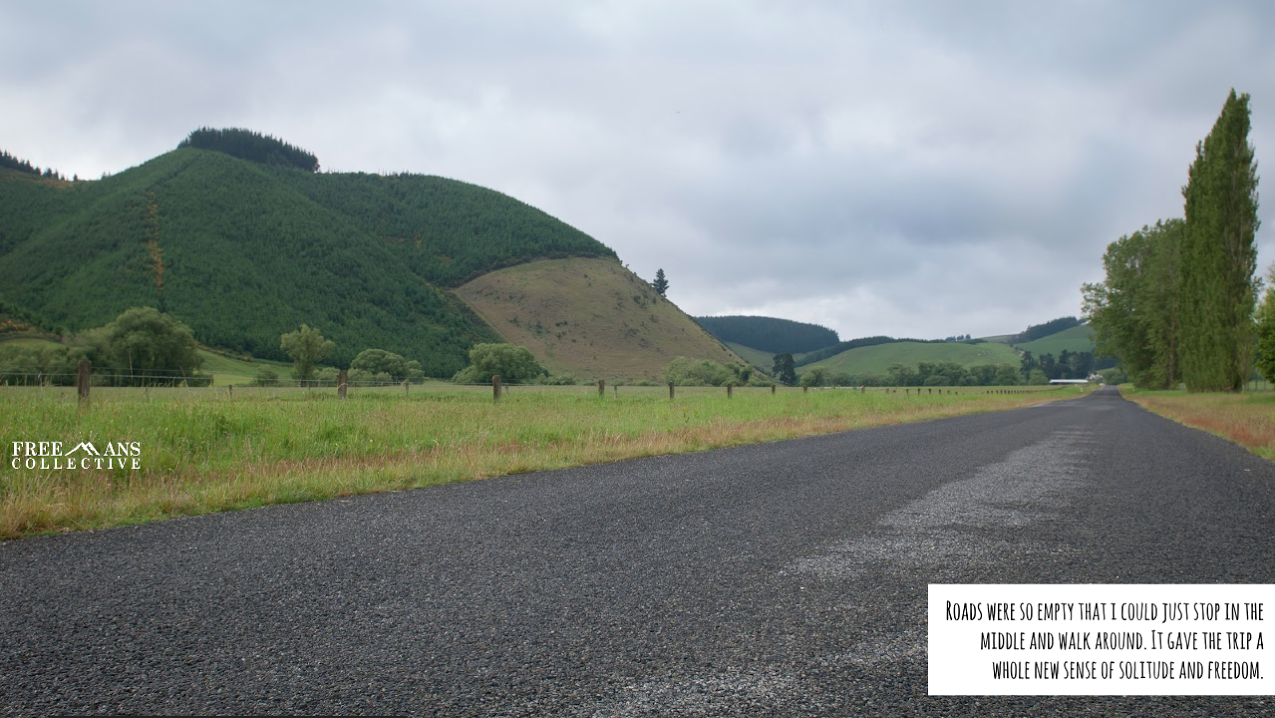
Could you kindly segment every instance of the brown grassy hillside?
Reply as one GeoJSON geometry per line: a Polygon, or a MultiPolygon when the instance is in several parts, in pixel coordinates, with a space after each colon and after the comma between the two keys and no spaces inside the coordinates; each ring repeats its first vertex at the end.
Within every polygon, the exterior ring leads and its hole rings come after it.
{"type": "Polygon", "coordinates": [[[718,361],[744,363],[671,302],[659,296],[647,283],[614,260],[587,258],[538,260],[492,272],[459,287],[455,292],[508,341],[529,348],[547,369],[555,373],[571,373],[583,380],[604,379],[613,382],[662,381],[664,368],[677,355],[718,361]]]}

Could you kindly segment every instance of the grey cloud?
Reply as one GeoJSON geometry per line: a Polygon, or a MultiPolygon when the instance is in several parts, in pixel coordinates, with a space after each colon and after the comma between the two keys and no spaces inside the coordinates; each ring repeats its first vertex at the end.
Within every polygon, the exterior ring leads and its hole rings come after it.
{"type": "MultiPolygon", "coordinates": [[[[574,2],[545,5],[489,1],[460,4],[227,3],[214,8],[145,2],[101,4],[11,3],[0,7],[0,94],[6,98],[0,145],[39,164],[88,175],[119,170],[165,151],[199,125],[239,125],[270,132],[311,150],[332,170],[425,172],[490,186],[529,202],[607,242],[644,277],[665,268],[674,300],[693,314],[763,312],[826,324],[847,334],[999,334],[1079,310],[1079,284],[1098,278],[1105,244],[1144,224],[1182,212],[1179,193],[1195,143],[1207,133],[1230,86],[1252,94],[1259,161],[1272,145],[1269,98],[1275,95],[1275,10],[1264,3],[899,3],[864,5],[830,2],[574,2]]],[[[1270,228],[1260,234],[1262,267],[1275,259],[1270,228]]]]}

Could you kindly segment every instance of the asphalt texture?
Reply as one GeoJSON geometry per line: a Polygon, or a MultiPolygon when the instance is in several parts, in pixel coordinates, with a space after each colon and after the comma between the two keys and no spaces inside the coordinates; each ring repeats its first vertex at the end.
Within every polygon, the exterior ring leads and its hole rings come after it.
{"type": "Polygon", "coordinates": [[[926,604],[929,583],[1275,583],[1275,466],[1215,437],[1164,420],[1106,390],[1089,397],[1018,410],[680,456],[670,456],[319,503],[292,505],[0,544],[0,714],[185,713],[415,714],[444,716],[1272,715],[1271,697],[927,697],[926,604]]]}

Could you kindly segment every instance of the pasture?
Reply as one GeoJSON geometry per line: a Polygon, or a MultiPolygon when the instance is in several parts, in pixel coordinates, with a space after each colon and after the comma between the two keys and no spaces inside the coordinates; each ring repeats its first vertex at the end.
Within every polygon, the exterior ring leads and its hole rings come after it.
{"type": "Polygon", "coordinates": [[[608,387],[602,398],[595,387],[514,387],[496,404],[490,387],[461,387],[434,382],[410,387],[351,389],[347,400],[338,400],[335,389],[207,388],[140,389],[94,387],[89,402],[79,406],[73,388],[0,387],[0,437],[5,463],[0,469],[0,540],[45,532],[125,525],[176,516],[401,489],[662,454],[679,453],[1011,408],[1082,395],[1089,387],[1032,387],[1001,394],[971,387],[920,394],[915,390],[820,390],[735,388],[731,399],[721,388],[679,388],[673,401],[664,387],[608,387]],[[62,442],[62,454],[81,443],[134,442],[140,447],[140,468],[26,468],[21,459],[14,468],[15,442],[62,442]]]}

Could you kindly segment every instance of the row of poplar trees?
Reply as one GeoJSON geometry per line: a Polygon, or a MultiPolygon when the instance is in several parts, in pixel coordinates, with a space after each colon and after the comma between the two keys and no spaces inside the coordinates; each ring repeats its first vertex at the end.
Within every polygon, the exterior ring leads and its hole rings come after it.
{"type": "Polygon", "coordinates": [[[1109,245],[1104,256],[1105,282],[1083,285],[1084,310],[1095,332],[1099,353],[1116,357],[1135,384],[1149,388],[1174,388],[1183,382],[1190,391],[1241,391],[1252,372],[1257,345],[1258,323],[1255,317],[1260,280],[1256,276],[1257,178],[1254,148],[1248,141],[1250,126],[1249,96],[1232,90],[1213,129],[1198,146],[1184,189],[1185,219],[1161,220],[1109,245]]]}

